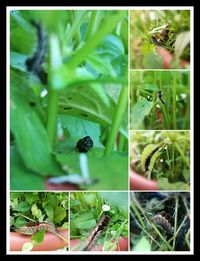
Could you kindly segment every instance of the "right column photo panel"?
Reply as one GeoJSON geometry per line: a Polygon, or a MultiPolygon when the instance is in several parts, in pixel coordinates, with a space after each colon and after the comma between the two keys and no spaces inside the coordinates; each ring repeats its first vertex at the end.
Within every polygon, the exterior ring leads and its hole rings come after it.
{"type": "Polygon", "coordinates": [[[178,9],[134,10],[130,10],[130,42],[129,79],[130,83],[129,94],[129,166],[130,188],[130,251],[136,252],[151,251],[161,252],[166,251],[191,251],[190,231],[191,227],[190,204],[190,192],[192,187],[191,170],[191,98],[191,68],[190,63],[191,47],[191,9],[178,9]]]}

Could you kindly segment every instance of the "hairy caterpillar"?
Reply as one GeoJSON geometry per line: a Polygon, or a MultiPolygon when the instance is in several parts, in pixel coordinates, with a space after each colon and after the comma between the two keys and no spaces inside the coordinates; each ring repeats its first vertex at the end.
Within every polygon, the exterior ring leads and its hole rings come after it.
{"type": "Polygon", "coordinates": [[[160,147],[160,145],[158,145],[150,144],[146,146],[143,151],[141,157],[141,162],[143,169],[145,172],[149,171],[151,172],[155,163],[156,160],[159,154],[159,151],[158,151],[160,147]]]}
{"type": "Polygon", "coordinates": [[[47,50],[47,38],[44,30],[41,24],[38,23],[34,21],[31,21],[32,25],[36,28],[37,32],[37,36],[38,42],[37,48],[35,52],[32,57],[27,59],[25,63],[26,63],[27,70],[38,76],[41,81],[41,82],[45,84],[47,81],[47,75],[42,66],[42,64],[44,61],[47,50]]]}
{"type": "Polygon", "coordinates": [[[92,230],[87,239],[86,245],[84,246],[83,251],[90,251],[90,250],[92,247],[94,243],[95,243],[99,236],[101,234],[105,227],[107,227],[110,221],[110,217],[106,215],[101,218],[101,219],[98,223],[96,227],[92,230]]]}
{"type": "Polygon", "coordinates": [[[160,214],[158,214],[154,216],[151,219],[151,221],[157,226],[159,226],[163,228],[166,232],[166,233],[171,234],[173,234],[173,230],[174,230],[172,226],[168,220],[163,216],[160,214]]]}
{"type": "Polygon", "coordinates": [[[17,232],[23,234],[29,235],[33,235],[38,232],[42,230],[49,232],[55,233],[56,231],[56,227],[53,225],[47,222],[42,222],[36,221],[38,222],[29,223],[25,225],[19,227],[14,230],[17,232]]]}

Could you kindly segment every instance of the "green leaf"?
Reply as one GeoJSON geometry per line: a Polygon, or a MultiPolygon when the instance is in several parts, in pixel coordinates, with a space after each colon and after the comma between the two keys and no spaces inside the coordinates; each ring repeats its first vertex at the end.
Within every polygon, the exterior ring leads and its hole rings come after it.
{"type": "Polygon", "coordinates": [[[66,216],[66,209],[62,208],[64,207],[59,207],[59,206],[55,208],[54,211],[54,220],[52,220],[56,223],[58,223],[62,221],[66,216]]]}
{"type": "Polygon", "coordinates": [[[36,245],[42,243],[44,239],[45,232],[46,231],[42,230],[40,231],[39,231],[31,237],[31,240],[34,241],[34,245],[36,245]]]}
{"type": "Polygon", "coordinates": [[[153,106],[153,102],[150,102],[145,99],[139,101],[133,106],[131,114],[131,129],[138,130],[142,129],[142,124],[146,116],[148,116],[153,106]]]}
{"type": "Polygon", "coordinates": [[[18,216],[20,217],[17,217],[14,223],[15,227],[19,227],[25,225],[27,222],[24,217],[18,216]]]}
{"type": "Polygon", "coordinates": [[[11,50],[10,57],[10,63],[13,68],[20,70],[24,72],[28,71],[27,70],[25,64],[26,58],[27,60],[27,55],[21,54],[16,52],[12,52],[11,50]]]}
{"type": "Polygon", "coordinates": [[[63,129],[67,131],[67,134],[71,137],[75,137],[77,141],[85,136],[90,136],[92,139],[94,143],[94,147],[101,147],[102,149],[103,145],[100,142],[100,137],[101,133],[99,124],[97,124],[81,118],[77,119],[78,118],[68,115],[60,115],[60,119],[63,129]]]}
{"type": "Polygon", "coordinates": [[[96,219],[95,221],[94,217],[92,213],[86,213],[79,215],[79,217],[75,218],[73,221],[74,224],[76,228],[81,229],[90,229],[94,227],[95,227],[96,223],[96,219]]]}
{"type": "Polygon", "coordinates": [[[33,246],[33,244],[29,242],[25,243],[24,243],[22,247],[22,251],[24,251],[28,252],[32,250],[33,246]]]}
{"type": "Polygon", "coordinates": [[[38,208],[36,204],[33,204],[31,208],[32,214],[34,216],[38,219],[40,219],[40,218],[42,215],[42,211],[39,209],[38,208]]]}
{"type": "Polygon", "coordinates": [[[137,243],[134,247],[133,250],[136,251],[151,251],[151,244],[149,242],[146,237],[142,237],[137,243]]]}
{"type": "Polygon", "coordinates": [[[35,171],[44,176],[60,174],[63,173],[56,162],[51,154],[50,146],[46,130],[44,126],[38,116],[35,110],[28,104],[26,95],[21,90],[19,83],[15,81],[12,76],[11,81],[11,99],[10,103],[11,109],[10,108],[11,120],[11,130],[15,137],[16,141],[18,145],[18,149],[27,167],[32,170],[35,171]]]}
{"type": "Polygon", "coordinates": [[[25,201],[22,202],[20,202],[17,206],[16,204],[13,208],[13,210],[21,212],[28,212],[29,211],[31,207],[29,203],[25,201]]]}
{"type": "MultiPolygon", "coordinates": [[[[40,176],[36,173],[30,170],[25,166],[17,149],[16,146],[11,146],[10,151],[10,189],[13,190],[40,190],[44,189],[44,178],[40,176]]],[[[27,201],[30,203],[28,200],[27,201]]]]}
{"type": "MultiPolygon", "coordinates": [[[[84,187],[91,190],[110,190],[114,189],[121,190],[126,190],[128,186],[128,158],[126,153],[114,152],[111,156],[98,158],[88,155],[88,160],[90,177],[97,181],[97,182],[91,185],[85,186],[84,187]]],[[[74,171],[71,173],[80,173],[79,160],[79,153],[71,153],[69,152],[64,154],[56,154],[56,159],[64,166],[68,166],[69,170],[74,171]]]]}
{"type": "Polygon", "coordinates": [[[45,208],[45,211],[47,215],[51,222],[52,220],[53,222],[53,218],[54,214],[52,206],[47,205],[45,208]]]}
{"type": "Polygon", "coordinates": [[[177,58],[179,58],[183,52],[185,48],[190,42],[190,33],[188,30],[187,32],[183,32],[179,34],[178,35],[175,42],[175,54],[177,58]]]}

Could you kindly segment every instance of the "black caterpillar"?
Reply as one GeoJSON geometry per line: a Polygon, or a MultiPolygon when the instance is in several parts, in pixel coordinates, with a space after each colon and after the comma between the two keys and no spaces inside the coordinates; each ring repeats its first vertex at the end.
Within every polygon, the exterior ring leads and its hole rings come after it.
{"type": "Polygon", "coordinates": [[[150,162],[150,161],[152,157],[155,153],[160,147],[159,146],[155,148],[148,156],[145,163],[145,171],[148,171],[149,166],[150,162]]]}
{"type": "Polygon", "coordinates": [[[39,80],[40,79],[43,84],[47,83],[47,74],[44,70],[42,66],[43,63],[45,59],[45,57],[47,50],[47,38],[44,30],[41,24],[34,21],[31,21],[32,25],[36,28],[37,32],[37,36],[38,42],[37,48],[35,52],[32,57],[27,59],[25,63],[26,65],[27,70],[38,76],[39,80]]]}
{"type": "Polygon", "coordinates": [[[77,142],[76,147],[77,148],[79,152],[88,152],[90,148],[94,147],[93,146],[93,142],[92,140],[89,136],[85,136],[85,137],[81,139],[77,142]]]}
{"type": "Polygon", "coordinates": [[[92,231],[88,237],[86,243],[85,248],[84,246],[83,251],[89,251],[92,247],[95,242],[98,238],[101,233],[104,229],[106,227],[107,227],[110,221],[110,217],[107,215],[106,215],[101,218],[101,219],[98,223],[96,227],[92,231]]]}

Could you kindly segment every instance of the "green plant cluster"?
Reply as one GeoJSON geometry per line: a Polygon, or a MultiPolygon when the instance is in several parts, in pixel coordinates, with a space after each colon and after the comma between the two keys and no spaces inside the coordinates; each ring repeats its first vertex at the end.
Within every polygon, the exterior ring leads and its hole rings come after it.
{"type": "MultiPolygon", "coordinates": [[[[128,181],[127,154],[128,149],[127,116],[128,91],[127,78],[128,24],[127,11],[83,10],[44,10],[15,10],[10,13],[10,106],[11,148],[10,152],[11,158],[10,162],[11,168],[11,190],[26,189],[45,189],[44,181],[49,177],[62,176],[75,173],[81,175],[79,156],[76,146],[77,141],[86,136],[91,136],[95,146],[87,153],[89,174],[99,182],[92,185],[78,184],[85,189],[126,189],[128,181]],[[41,26],[40,32],[43,36],[43,41],[47,41],[47,50],[42,67],[47,79],[46,83],[41,82],[37,74],[27,70],[26,64],[27,60],[32,57],[35,52],[39,53],[37,36],[39,33],[33,25],[33,21],[41,26]],[[115,181],[112,180],[115,174],[115,181]]],[[[45,44],[39,43],[44,48],[45,44]]]]}
{"type": "Polygon", "coordinates": [[[56,192],[10,192],[10,229],[13,230],[18,227],[25,225],[29,223],[33,223],[37,221],[42,222],[47,220],[52,223],[57,227],[61,227],[66,228],[68,220],[68,193],[62,192],[54,193],[56,192]]]}
{"type": "Polygon", "coordinates": [[[182,190],[189,190],[190,178],[190,131],[164,131],[136,132],[132,131],[131,134],[131,161],[140,160],[136,166],[136,171],[142,175],[147,175],[148,178],[157,180],[159,185],[160,189],[182,190]],[[154,150],[156,145],[161,147],[152,157],[154,161],[149,160],[149,164],[152,164],[151,169],[145,172],[144,167],[144,162],[148,155],[146,155],[147,151],[147,146],[150,146],[148,153],[150,156],[151,152],[151,146],[154,150]]]}
{"type": "Polygon", "coordinates": [[[131,247],[131,251],[190,251],[190,197],[189,193],[185,192],[176,193],[170,192],[172,193],[167,192],[163,193],[157,192],[145,192],[141,193],[137,192],[135,193],[131,193],[131,209],[130,213],[131,247]],[[171,226],[171,231],[170,233],[166,231],[166,226],[160,224],[156,224],[152,219],[155,215],[159,215],[163,217],[164,222],[171,226]]]}
{"type": "Polygon", "coordinates": [[[147,130],[165,129],[170,130],[185,130],[190,129],[190,73],[187,71],[140,71],[131,71],[131,86],[130,90],[131,104],[131,129],[138,130],[146,129],[147,130]]]}
{"type": "Polygon", "coordinates": [[[99,221],[104,214],[110,216],[111,220],[107,229],[103,231],[101,235],[95,245],[102,244],[104,249],[109,250],[115,249],[117,245],[117,242],[120,237],[128,237],[128,194],[125,192],[86,192],[71,192],[70,195],[70,238],[80,238],[81,242],[80,244],[84,243],[86,239],[89,234],[96,226],[99,221]],[[103,212],[103,205],[109,206],[109,210],[103,212]]]}

